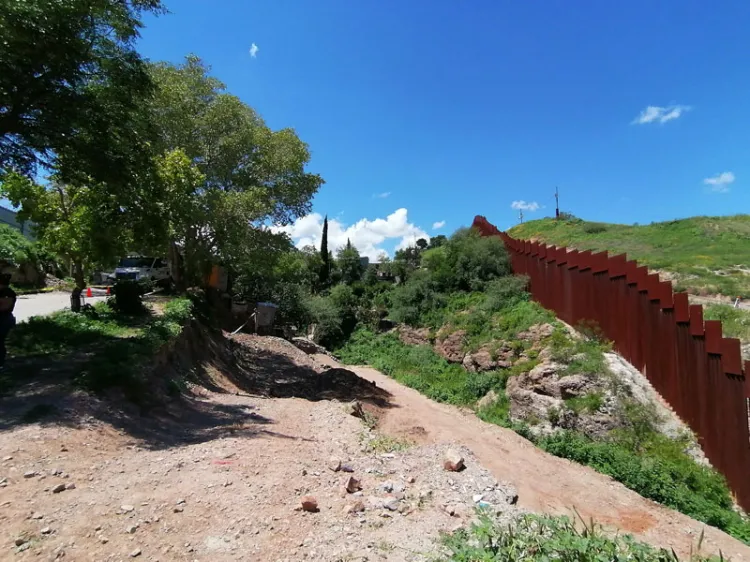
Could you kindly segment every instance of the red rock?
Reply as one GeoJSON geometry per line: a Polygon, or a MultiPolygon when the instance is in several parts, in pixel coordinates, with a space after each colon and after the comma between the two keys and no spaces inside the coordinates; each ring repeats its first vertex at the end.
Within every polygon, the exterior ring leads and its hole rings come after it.
{"type": "Polygon", "coordinates": [[[301,506],[304,511],[311,512],[318,512],[318,503],[316,498],[312,496],[305,496],[301,498],[301,506]]]}

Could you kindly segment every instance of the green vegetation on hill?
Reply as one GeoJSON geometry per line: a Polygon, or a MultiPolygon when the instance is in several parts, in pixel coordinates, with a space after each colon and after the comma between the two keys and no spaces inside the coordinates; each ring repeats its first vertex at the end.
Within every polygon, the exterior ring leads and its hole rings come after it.
{"type": "MultiPolygon", "coordinates": [[[[522,280],[509,276],[504,260],[498,260],[494,252],[506,252],[497,239],[489,243],[466,231],[459,231],[442,246],[422,252],[404,283],[392,288],[385,300],[389,317],[426,330],[419,333],[433,337],[460,330],[464,332],[464,351],[473,352],[480,348],[494,350],[505,342],[515,350],[512,366],[482,373],[471,372],[439,355],[431,345],[407,345],[394,333],[378,333],[364,321],[335,353],[346,364],[369,364],[387,375],[437,401],[473,408],[483,421],[511,428],[552,454],[584,464],[612,477],[638,493],[722,530],[750,545],[750,523],[733,509],[731,494],[723,477],[713,470],[700,465],[687,454],[688,439],[668,439],[657,431],[657,416],[652,409],[622,395],[618,408],[625,422],[622,428],[595,439],[570,430],[559,430],[548,437],[531,430],[542,421],[528,417],[524,422],[511,418],[506,383],[510,377],[528,372],[540,363],[540,349],[517,335],[536,324],[551,322],[556,328],[542,343],[551,359],[564,367],[563,374],[602,377],[609,376],[603,354],[610,349],[608,343],[597,339],[595,330],[585,339],[572,339],[550,313],[528,299],[522,280]],[[457,269],[452,262],[458,248],[473,258],[472,265],[457,269]]],[[[572,412],[594,412],[602,407],[604,396],[595,392],[566,400],[565,407],[572,412]]]]}
{"type": "Polygon", "coordinates": [[[583,250],[608,251],[612,255],[623,253],[652,269],[660,270],[674,274],[676,288],[696,294],[718,294],[750,298],[750,214],[722,217],[697,217],[639,226],[590,222],[574,218],[559,220],[548,218],[526,222],[510,229],[509,234],[517,239],[536,240],[550,244],[583,250]]]}

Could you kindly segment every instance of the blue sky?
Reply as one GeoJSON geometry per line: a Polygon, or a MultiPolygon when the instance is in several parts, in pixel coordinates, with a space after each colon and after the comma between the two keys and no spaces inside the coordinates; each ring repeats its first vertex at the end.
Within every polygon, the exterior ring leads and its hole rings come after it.
{"type": "Polygon", "coordinates": [[[334,242],[344,243],[347,236],[367,255],[394,248],[422,234],[450,233],[482,213],[502,229],[516,224],[519,204],[530,219],[554,213],[554,187],[560,187],[561,208],[589,220],[645,223],[694,215],[748,212],[750,201],[750,65],[750,3],[742,1],[715,3],[688,0],[611,2],[600,1],[400,0],[361,1],[341,0],[166,0],[172,14],[148,19],[139,48],[148,59],[178,62],[189,52],[201,56],[231,91],[260,112],[271,128],[294,127],[313,153],[310,169],[322,175],[327,182],[314,200],[314,213],[287,230],[301,243],[318,241],[321,214],[334,218],[334,242]]]}

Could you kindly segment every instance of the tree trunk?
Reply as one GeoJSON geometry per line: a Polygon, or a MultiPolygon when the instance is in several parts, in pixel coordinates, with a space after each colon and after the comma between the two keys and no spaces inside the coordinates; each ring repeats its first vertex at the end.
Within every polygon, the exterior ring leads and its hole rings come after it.
{"type": "Polygon", "coordinates": [[[71,309],[74,313],[80,311],[80,298],[82,293],[86,286],[83,264],[80,260],[72,259],[73,276],[76,284],[71,296],[71,309]]]}
{"type": "Polygon", "coordinates": [[[168,256],[168,260],[171,277],[177,291],[181,292],[185,291],[185,278],[184,276],[182,259],[179,252],[176,242],[170,240],[168,256]]]}

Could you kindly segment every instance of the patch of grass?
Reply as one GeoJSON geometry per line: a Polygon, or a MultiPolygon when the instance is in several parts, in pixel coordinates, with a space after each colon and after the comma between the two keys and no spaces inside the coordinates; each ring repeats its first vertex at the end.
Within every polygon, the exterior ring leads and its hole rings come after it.
{"type": "Polygon", "coordinates": [[[709,305],[704,307],[704,319],[709,320],[720,320],[722,323],[724,337],[737,338],[745,342],[750,342],[750,311],[743,309],[736,309],[728,305],[709,305]]]}
{"type": "Polygon", "coordinates": [[[62,311],[44,317],[32,317],[27,321],[19,324],[10,332],[7,342],[9,355],[17,357],[53,354],[57,355],[68,354],[88,345],[97,344],[112,338],[132,336],[138,332],[133,319],[118,315],[104,302],[96,304],[89,312],[77,313],[62,311]]]}
{"type": "MultiPolygon", "coordinates": [[[[576,526],[570,518],[542,515],[523,515],[507,526],[499,526],[483,515],[470,529],[462,529],[450,535],[443,535],[443,544],[450,552],[449,556],[439,559],[446,562],[487,562],[502,561],[525,562],[547,562],[553,560],[565,562],[592,562],[615,561],[647,562],[679,562],[675,552],[655,548],[637,541],[630,535],[610,535],[600,526],[592,522],[576,526]]],[[[695,562],[718,560],[696,555],[689,558],[695,562]]]]}
{"type": "Polygon", "coordinates": [[[563,328],[557,328],[549,339],[548,343],[551,349],[553,360],[566,365],[564,375],[583,374],[592,375],[603,374],[607,372],[606,362],[603,353],[611,350],[611,344],[595,339],[584,338],[580,339],[571,339],[563,328]]]}
{"type": "Polygon", "coordinates": [[[573,397],[565,400],[565,406],[577,414],[586,413],[595,413],[604,405],[604,398],[602,392],[591,392],[581,396],[573,397]]]}
{"type": "Polygon", "coordinates": [[[684,453],[684,444],[654,433],[646,443],[642,443],[640,452],[628,447],[626,440],[594,441],[580,434],[567,431],[536,440],[536,444],[549,453],[593,468],[599,472],[606,474],[639,494],[724,531],[750,545],[750,523],[733,509],[732,498],[724,478],[714,470],[699,465],[684,453]]]}
{"type": "Polygon", "coordinates": [[[468,373],[459,365],[449,363],[427,346],[409,346],[401,342],[395,334],[377,334],[366,329],[360,329],[354,333],[346,345],[336,352],[341,361],[347,364],[368,364],[404,384],[421,392],[436,401],[459,405],[471,405],[493,388],[503,389],[505,376],[501,373],[468,373]]]}
{"type": "MultiPolygon", "coordinates": [[[[74,382],[81,387],[96,392],[114,387],[121,388],[130,399],[138,401],[149,394],[142,371],[146,363],[160,347],[178,335],[191,315],[191,300],[182,298],[167,303],[163,316],[148,315],[130,316],[117,313],[106,303],[99,303],[89,311],[77,314],[65,310],[46,317],[37,317],[18,325],[10,334],[8,340],[9,353],[11,357],[47,357],[53,361],[69,362],[74,368],[74,382]]],[[[7,392],[23,373],[14,371],[12,367],[7,367],[0,388],[7,392]]]]}
{"type": "Polygon", "coordinates": [[[533,239],[556,245],[583,250],[609,251],[610,255],[624,253],[650,268],[671,272],[676,276],[678,288],[697,294],[718,294],[750,298],[750,275],[736,266],[750,264],[750,214],[723,217],[697,217],[639,226],[585,222],[577,219],[559,221],[549,218],[525,222],[510,229],[509,235],[521,239],[533,239]]]}
{"type": "Polygon", "coordinates": [[[414,443],[408,439],[383,435],[379,435],[365,443],[366,447],[369,452],[382,453],[390,453],[404,451],[408,449],[414,445],[414,443]]]}

